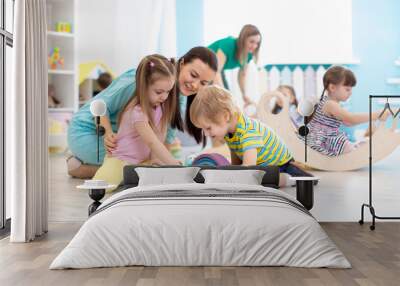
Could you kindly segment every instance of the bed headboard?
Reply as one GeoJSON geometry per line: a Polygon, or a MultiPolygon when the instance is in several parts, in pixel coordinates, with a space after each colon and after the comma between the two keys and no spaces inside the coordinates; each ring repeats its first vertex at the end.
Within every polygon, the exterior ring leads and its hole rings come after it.
{"type": "MultiPolygon", "coordinates": [[[[218,167],[206,166],[199,166],[202,170],[207,169],[233,170],[244,170],[251,169],[264,170],[266,173],[262,180],[262,185],[267,187],[278,188],[279,184],[279,167],[275,166],[266,166],[268,167],[260,166],[238,166],[232,165],[230,166],[222,166],[218,167]]],[[[139,178],[135,170],[136,167],[161,168],[183,168],[186,166],[153,166],[133,165],[129,165],[124,167],[123,176],[123,183],[121,184],[120,189],[125,189],[138,186],[139,178]]],[[[204,179],[200,173],[193,179],[198,183],[204,183],[204,179]]]]}

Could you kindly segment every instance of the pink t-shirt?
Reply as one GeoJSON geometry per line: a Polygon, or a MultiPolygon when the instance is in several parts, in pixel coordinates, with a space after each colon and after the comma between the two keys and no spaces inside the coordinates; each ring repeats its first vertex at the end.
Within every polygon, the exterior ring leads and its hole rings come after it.
{"type": "MultiPolygon", "coordinates": [[[[148,117],[144,114],[140,105],[136,105],[133,109],[126,111],[122,117],[120,125],[118,130],[117,137],[117,145],[116,149],[112,152],[112,156],[128,162],[132,164],[137,164],[144,161],[149,159],[151,150],[145,143],[140,136],[134,126],[134,123],[139,122],[147,122],[149,121],[148,117]]],[[[162,110],[161,106],[157,106],[153,111],[153,121],[157,129],[160,130],[160,126],[162,114],[162,110]]],[[[160,137],[160,131],[156,134],[160,137]]]]}

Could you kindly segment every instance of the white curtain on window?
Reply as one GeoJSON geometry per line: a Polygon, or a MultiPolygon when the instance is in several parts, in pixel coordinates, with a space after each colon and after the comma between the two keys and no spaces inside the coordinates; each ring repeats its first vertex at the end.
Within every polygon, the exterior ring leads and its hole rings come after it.
{"type": "Polygon", "coordinates": [[[7,185],[11,190],[12,209],[11,214],[11,233],[10,242],[28,242],[48,231],[48,186],[47,99],[47,60],[46,21],[46,0],[21,0],[15,2],[14,42],[13,55],[14,59],[13,86],[12,96],[8,99],[10,108],[7,113],[7,152],[8,172],[7,185]]]}
{"type": "Polygon", "coordinates": [[[217,40],[230,35],[237,37],[244,24],[253,24],[257,26],[262,34],[263,40],[259,56],[259,64],[291,64],[350,63],[354,61],[352,50],[352,1],[346,0],[294,0],[244,0],[204,0],[204,34],[205,44],[208,45],[217,40]],[[225,13],[221,20],[221,12],[229,9],[229,13],[225,13]]]}

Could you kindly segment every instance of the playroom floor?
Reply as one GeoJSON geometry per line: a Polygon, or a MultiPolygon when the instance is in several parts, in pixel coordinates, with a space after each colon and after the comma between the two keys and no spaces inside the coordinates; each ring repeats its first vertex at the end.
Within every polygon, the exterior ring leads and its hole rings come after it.
{"type": "Polygon", "coordinates": [[[322,226],[329,236],[343,252],[352,265],[352,269],[316,269],[281,267],[126,267],[73,270],[48,270],[49,265],[71,239],[80,227],[82,223],[50,223],[48,233],[31,243],[8,243],[8,238],[0,240],[0,286],[18,286],[22,285],[37,286],[55,285],[59,286],[66,285],[98,286],[104,285],[169,286],[215,286],[219,285],[230,286],[277,286],[281,285],[290,286],[296,285],[303,286],[335,285],[356,286],[399,286],[398,275],[400,268],[400,223],[385,222],[379,225],[375,231],[370,231],[366,225],[360,226],[356,223],[322,223],[322,226]]]}
{"type": "MultiPolygon", "coordinates": [[[[279,285],[398,285],[398,274],[400,270],[400,250],[399,246],[400,234],[400,222],[378,222],[376,231],[370,231],[367,224],[360,226],[357,222],[360,216],[360,206],[368,197],[368,169],[351,172],[336,173],[314,172],[321,180],[315,191],[315,206],[311,212],[320,221],[323,228],[342,251],[352,264],[353,269],[311,269],[280,267],[131,267],[49,271],[48,267],[57,254],[64,248],[87,218],[87,206],[91,203],[86,193],[75,188],[81,181],[67,177],[64,155],[52,155],[50,159],[50,192],[49,197],[50,217],[49,232],[31,243],[25,244],[10,244],[8,237],[0,241],[0,285],[135,285],[139,286],[156,285],[279,285]]],[[[400,215],[400,193],[397,182],[400,172],[398,165],[400,154],[400,147],[393,155],[376,165],[374,171],[375,188],[374,197],[378,215],[400,215]]],[[[281,190],[294,195],[294,187],[281,190]]],[[[193,150],[185,150],[189,153],[193,150]]]]}
{"type": "MultiPolygon", "coordinates": [[[[319,183],[315,188],[315,197],[314,208],[310,211],[318,221],[325,222],[339,221],[354,222],[358,221],[360,217],[360,208],[362,203],[368,201],[368,167],[357,171],[347,172],[329,172],[311,171],[321,179],[319,183]]],[[[71,178],[67,175],[65,159],[64,155],[50,155],[50,169],[49,218],[50,222],[82,222],[86,220],[87,216],[87,207],[91,202],[86,191],[77,189],[76,186],[83,182],[80,180],[71,178]]],[[[373,178],[373,201],[378,215],[383,216],[400,216],[400,183],[398,179],[400,176],[400,147],[391,156],[380,162],[374,165],[373,178]]],[[[284,188],[281,190],[295,196],[295,188],[284,188]]],[[[187,155],[192,152],[189,146],[185,151],[187,155]]],[[[370,219],[369,213],[367,213],[366,220],[370,219]]]]}

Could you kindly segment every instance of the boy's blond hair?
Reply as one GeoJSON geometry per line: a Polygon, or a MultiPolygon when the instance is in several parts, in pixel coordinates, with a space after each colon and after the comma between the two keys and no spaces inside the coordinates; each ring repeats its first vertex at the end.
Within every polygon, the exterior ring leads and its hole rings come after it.
{"type": "Polygon", "coordinates": [[[225,89],[216,85],[211,85],[200,89],[194,99],[190,108],[190,117],[193,124],[197,126],[200,118],[204,118],[216,124],[220,123],[222,115],[227,113],[231,119],[238,112],[238,108],[234,103],[232,99],[232,95],[225,89]]]}

